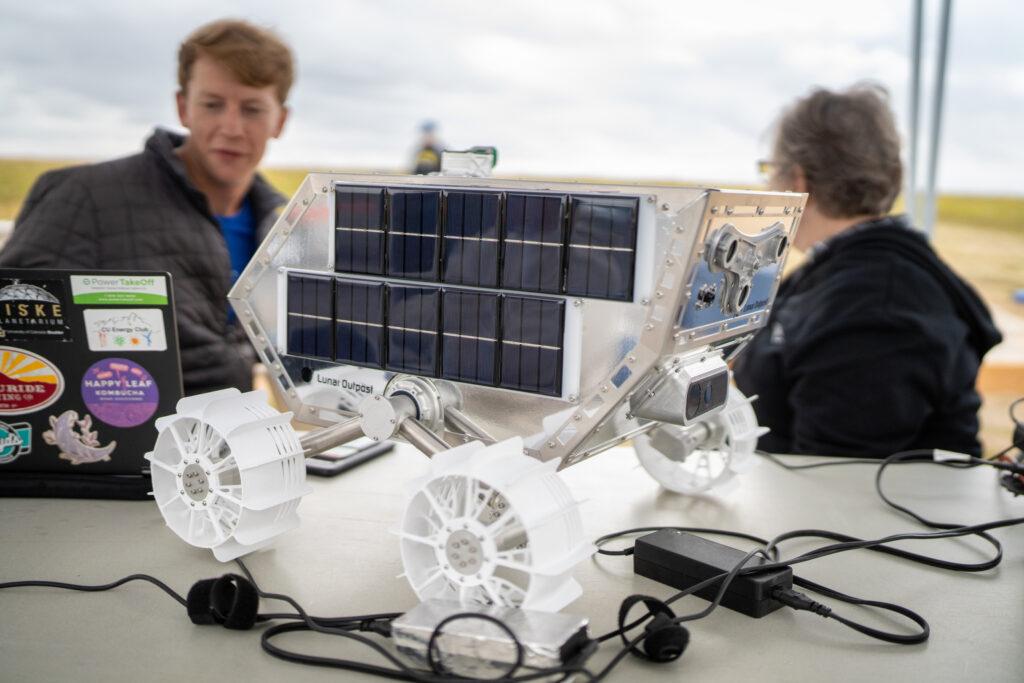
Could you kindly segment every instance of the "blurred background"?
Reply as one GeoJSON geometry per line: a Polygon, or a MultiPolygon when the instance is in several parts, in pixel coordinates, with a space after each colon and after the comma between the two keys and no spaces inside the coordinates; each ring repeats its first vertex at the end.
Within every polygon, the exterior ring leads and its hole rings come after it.
{"type": "MultiPolygon", "coordinates": [[[[216,17],[239,17],[274,28],[293,48],[299,66],[288,127],[264,160],[264,174],[289,195],[309,170],[411,170],[424,121],[436,124],[434,135],[446,149],[493,144],[500,152],[497,175],[752,187],[759,183],[755,160],[768,156],[772,124],[780,109],[816,85],[839,88],[870,79],[886,86],[905,136],[909,133],[914,0],[861,0],[857,3],[617,1],[417,2],[346,0],[318,3],[249,2],[209,0],[154,4],[119,0],[31,3],[0,0],[0,231],[8,230],[32,181],[47,168],[134,154],[155,125],[178,129],[174,105],[177,46],[192,29],[216,17]]],[[[987,453],[1009,442],[1008,403],[1024,391],[1024,274],[1024,42],[1024,6],[1012,0],[956,2],[951,13],[943,115],[939,140],[937,223],[933,233],[937,250],[987,299],[1007,340],[990,354],[979,380],[986,403],[982,414],[987,453]]],[[[926,142],[942,5],[940,0],[923,0],[921,142],[926,142]]],[[[926,177],[925,155],[918,154],[918,178],[926,177]]]]}

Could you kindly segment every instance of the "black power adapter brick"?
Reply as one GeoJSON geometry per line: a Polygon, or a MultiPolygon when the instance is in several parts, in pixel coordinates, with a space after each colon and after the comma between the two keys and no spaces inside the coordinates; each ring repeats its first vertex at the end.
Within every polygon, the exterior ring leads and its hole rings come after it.
{"type": "MultiPolygon", "coordinates": [[[[692,534],[671,529],[663,529],[635,540],[634,553],[634,573],[682,590],[708,579],[731,571],[747,554],[732,547],[717,543],[692,534]]],[[[760,618],[784,605],[771,597],[773,590],[791,589],[792,585],[792,571],[789,566],[759,573],[737,575],[727,589],[720,604],[752,617],[760,618]]],[[[694,594],[709,601],[714,599],[721,586],[719,581],[694,594]]],[[[754,567],[767,562],[764,558],[755,555],[744,567],[754,567]]]]}

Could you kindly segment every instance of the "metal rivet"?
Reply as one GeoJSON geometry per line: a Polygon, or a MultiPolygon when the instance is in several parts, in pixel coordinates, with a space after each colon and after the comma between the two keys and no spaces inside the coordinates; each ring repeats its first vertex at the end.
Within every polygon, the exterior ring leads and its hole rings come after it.
{"type": "Polygon", "coordinates": [[[635,356],[631,355],[627,358],[628,362],[633,363],[637,360],[635,356]]]}
{"type": "Polygon", "coordinates": [[[654,203],[655,201],[655,196],[651,195],[649,195],[646,197],[646,201],[649,203],[654,203]]]}
{"type": "Polygon", "coordinates": [[[647,298],[642,298],[639,302],[643,305],[648,305],[650,302],[651,301],[647,298]]]}
{"type": "Polygon", "coordinates": [[[664,203],[661,205],[661,209],[664,211],[668,211],[669,209],[670,208],[668,203],[664,203]]]}
{"type": "Polygon", "coordinates": [[[580,299],[574,299],[573,302],[573,306],[575,307],[579,307],[583,305],[583,301],[580,299]]]}
{"type": "Polygon", "coordinates": [[[578,422],[582,420],[582,416],[580,414],[576,414],[575,416],[574,414],[573,420],[578,422]]]}
{"type": "Polygon", "coordinates": [[[765,212],[765,208],[760,206],[759,205],[756,210],[757,215],[763,215],[765,212]]]}
{"type": "Polygon", "coordinates": [[[654,329],[654,325],[649,323],[645,325],[644,329],[648,331],[650,331],[654,329]]]}
{"type": "Polygon", "coordinates": [[[734,212],[734,208],[730,206],[727,206],[725,211],[727,215],[732,215],[734,212]]]}
{"type": "Polygon", "coordinates": [[[660,291],[656,291],[655,296],[657,298],[663,298],[664,294],[663,292],[659,290],[660,291]]]}
{"type": "Polygon", "coordinates": [[[719,212],[719,207],[717,206],[715,206],[711,208],[711,213],[714,214],[718,214],[719,212]]]}
{"type": "Polygon", "coordinates": [[[557,444],[553,441],[550,441],[547,443],[547,447],[552,449],[556,447],[557,444]]]}
{"type": "Polygon", "coordinates": [[[321,190],[323,193],[327,193],[328,192],[328,188],[325,184],[325,186],[323,186],[321,190]]]}

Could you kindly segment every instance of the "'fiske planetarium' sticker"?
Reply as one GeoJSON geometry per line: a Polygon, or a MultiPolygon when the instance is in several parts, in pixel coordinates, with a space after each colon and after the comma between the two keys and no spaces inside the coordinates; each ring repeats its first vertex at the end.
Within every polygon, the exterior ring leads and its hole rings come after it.
{"type": "Polygon", "coordinates": [[[17,415],[34,412],[46,407],[58,400],[64,391],[64,378],[55,365],[42,357],[24,350],[0,345],[0,415],[17,415]]]}
{"type": "Polygon", "coordinates": [[[65,305],[66,293],[63,281],[48,279],[24,279],[0,278],[0,342],[11,342],[44,340],[71,341],[71,328],[65,317],[65,305]]]}
{"type": "Polygon", "coordinates": [[[167,347],[162,310],[155,308],[142,308],[140,309],[84,309],[83,314],[90,351],[165,351],[167,347]]]}
{"type": "Polygon", "coordinates": [[[81,387],[82,399],[92,414],[101,421],[112,426],[125,428],[137,426],[147,421],[156,411],[159,401],[158,387],[151,374],[140,365],[130,360],[122,358],[107,358],[93,364],[85,373],[81,387]]]}

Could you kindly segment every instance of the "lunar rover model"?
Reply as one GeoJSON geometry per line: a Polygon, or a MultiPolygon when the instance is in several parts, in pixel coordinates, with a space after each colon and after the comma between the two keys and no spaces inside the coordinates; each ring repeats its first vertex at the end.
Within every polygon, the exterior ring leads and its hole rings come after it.
{"type": "Polygon", "coordinates": [[[279,414],[260,392],[223,391],[181,399],[175,415],[163,417],[150,459],[155,499],[169,527],[189,544],[210,548],[222,562],[260,548],[299,523],[296,508],[308,492],[303,458],[361,437],[404,440],[432,458],[430,474],[414,484],[398,528],[404,572],[417,596],[556,611],[580,595],[571,568],[592,553],[577,504],[557,472],[631,439],[644,468],[668,490],[693,493],[721,483],[741,469],[761,433],[748,400],[729,384],[728,361],[766,321],[806,196],[802,195],[676,187],[585,184],[469,177],[309,174],[228,295],[235,312],[291,411],[279,414]],[[319,427],[300,436],[292,427],[293,418],[319,427]]]}

